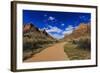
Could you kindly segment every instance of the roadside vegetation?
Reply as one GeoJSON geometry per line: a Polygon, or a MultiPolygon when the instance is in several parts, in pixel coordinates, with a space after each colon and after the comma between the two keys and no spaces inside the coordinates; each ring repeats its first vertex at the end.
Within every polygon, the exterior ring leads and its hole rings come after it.
{"type": "Polygon", "coordinates": [[[66,43],[64,47],[64,50],[65,52],[68,56],[70,60],[79,60],[90,59],[91,58],[90,54],[91,54],[90,50],[91,52],[91,48],[90,45],[91,47],[90,38],[84,37],[86,38],[74,39],[67,42],[66,43]]]}
{"type": "Polygon", "coordinates": [[[24,52],[23,56],[23,60],[25,60],[31,57],[35,54],[40,52],[44,49],[52,45],[58,41],[47,40],[45,39],[46,40],[42,39],[31,39],[30,37],[30,39],[26,37],[25,39],[24,37],[23,46],[23,54],[24,52]]]}

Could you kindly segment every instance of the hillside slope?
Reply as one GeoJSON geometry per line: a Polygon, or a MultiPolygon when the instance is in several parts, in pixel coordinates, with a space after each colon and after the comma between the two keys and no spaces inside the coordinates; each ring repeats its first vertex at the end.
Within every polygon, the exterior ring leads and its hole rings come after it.
{"type": "Polygon", "coordinates": [[[62,40],[72,39],[76,39],[82,37],[88,37],[92,34],[90,34],[91,31],[90,26],[91,28],[90,24],[85,24],[81,23],[78,27],[79,28],[77,28],[69,35],[65,35],[64,39],[62,40]]]}
{"type": "Polygon", "coordinates": [[[65,52],[68,56],[70,60],[77,60],[90,59],[91,57],[91,31],[90,33],[91,29],[90,24],[80,24],[79,27],[74,30],[70,35],[66,35],[63,40],[64,41],[66,41],[66,44],[64,46],[64,50],[65,52]]]}
{"type": "Polygon", "coordinates": [[[31,55],[41,51],[42,49],[47,47],[51,45],[56,42],[56,40],[48,34],[45,30],[41,30],[35,26],[33,25],[35,24],[25,24],[23,27],[23,53],[24,51],[23,55],[23,59],[25,59],[31,55]]]}

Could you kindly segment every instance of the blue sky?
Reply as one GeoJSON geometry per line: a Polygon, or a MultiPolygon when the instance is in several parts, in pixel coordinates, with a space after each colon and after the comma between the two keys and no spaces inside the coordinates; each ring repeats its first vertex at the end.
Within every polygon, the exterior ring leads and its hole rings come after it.
{"type": "Polygon", "coordinates": [[[79,23],[86,23],[86,24],[91,22],[91,14],[89,13],[82,13],[68,12],[62,12],[48,11],[42,11],[28,10],[23,10],[23,23],[24,25],[30,23],[32,23],[37,27],[42,30],[44,30],[44,29],[53,37],[57,39],[59,39],[63,38],[65,34],[68,35],[66,34],[71,34],[74,30],[75,29],[81,24],[79,23]]]}

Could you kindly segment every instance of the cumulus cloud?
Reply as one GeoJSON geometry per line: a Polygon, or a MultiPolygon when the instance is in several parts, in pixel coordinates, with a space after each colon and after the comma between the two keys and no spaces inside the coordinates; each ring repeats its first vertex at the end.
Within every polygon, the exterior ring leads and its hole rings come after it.
{"type": "Polygon", "coordinates": [[[66,28],[65,29],[62,34],[64,35],[67,34],[71,34],[73,31],[74,27],[71,25],[70,25],[66,28]]]}
{"type": "Polygon", "coordinates": [[[70,25],[66,28],[65,27],[66,32],[68,30],[73,30],[75,28],[71,25],[70,25]]]}
{"type": "Polygon", "coordinates": [[[71,25],[70,25],[66,28],[65,29],[61,29],[56,26],[54,26],[48,25],[48,28],[44,28],[46,31],[47,32],[53,37],[57,39],[60,39],[64,37],[64,35],[68,35],[72,33],[73,32],[75,28],[78,28],[76,27],[78,26],[74,27],[71,25]]]}
{"type": "Polygon", "coordinates": [[[46,33],[47,32],[53,37],[57,39],[60,39],[64,37],[64,35],[62,35],[62,30],[59,28],[55,26],[50,26],[49,24],[48,29],[46,29],[46,33]]]}
{"type": "Polygon", "coordinates": [[[72,33],[74,31],[72,30],[68,30],[66,31],[67,30],[63,31],[63,35],[67,34],[68,35],[72,33]]]}
{"type": "Polygon", "coordinates": [[[70,25],[66,28],[65,29],[62,34],[65,34],[63,35],[67,34],[67,35],[71,34],[74,30],[74,29],[78,28],[76,27],[78,26],[74,27],[71,25],[70,25]]]}
{"type": "Polygon", "coordinates": [[[55,19],[55,18],[51,16],[47,19],[50,20],[51,20],[51,21],[55,19]]]}
{"type": "Polygon", "coordinates": [[[61,39],[65,36],[59,33],[51,33],[53,34],[50,33],[51,36],[57,39],[61,39]]]}
{"type": "Polygon", "coordinates": [[[59,28],[55,26],[53,27],[54,26],[49,26],[49,29],[45,30],[48,32],[54,32],[59,33],[63,31],[59,28]]]}

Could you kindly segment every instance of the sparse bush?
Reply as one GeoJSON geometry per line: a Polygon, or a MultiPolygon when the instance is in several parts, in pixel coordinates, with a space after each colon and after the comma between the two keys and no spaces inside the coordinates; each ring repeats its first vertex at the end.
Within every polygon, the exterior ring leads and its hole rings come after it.
{"type": "MultiPolygon", "coordinates": [[[[70,43],[67,42],[66,44],[64,45],[64,51],[68,55],[68,57],[70,60],[83,60],[83,59],[90,59],[91,58],[91,55],[90,54],[91,52],[85,49],[88,49],[88,48],[83,49],[83,43],[81,43],[82,46],[81,46],[82,48],[80,48],[80,44],[73,44],[72,42],[70,43]]],[[[77,42],[78,43],[78,42],[77,42]]],[[[89,49],[90,49],[90,48],[89,49]]]]}
{"type": "Polygon", "coordinates": [[[32,42],[26,42],[24,43],[23,44],[23,50],[32,50],[33,49],[33,45],[32,42]]]}
{"type": "Polygon", "coordinates": [[[49,38],[46,38],[46,36],[41,36],[41,34],[36,33],[38,34],[36,34],[32,32],[27,32],[29,33],[24,33],[23,36],[24,37],[23,40],[23,60],[25,60],[29,58],[33,55],[40,52],[41,51],[52,44],[56,42],[55,41],[49,38]]]}
{"type": "Polygon", "coordinates": [[[78,47],[89,50],[91,50],[91,42],[89,38],[85,38],[87,39],[80,39],[78,43],[79,44],[78,47]]]}
{"type": "Polygon", "coordinates": [[[78,41],[76,40],[72,40],[73,45],[74,44],[77,44],[78,41]]]}
{"type": "Polygon", "coordinates": [[[79,45],[77,47],[78,49],[78,47],[81,48],[89,50],[91,49],[91,42],[90,38],[82,38],[78,39],[72,40],[72,44],[74,44],[79,45]]]}
{"type": "Polygon", "coordinates": [[[37,41],[33,40],[35,41],[31,40],[32,41],[27,40],[29,41],[24,41],[23,46],[24,51],[25,50],[29,50],[33,51],[39,48],[43,48],[47,45],[53,43],[53,41],[44,40],[38,39],[37,41]]]}

